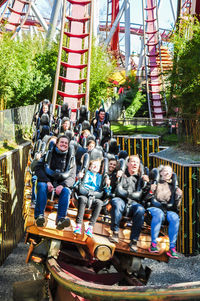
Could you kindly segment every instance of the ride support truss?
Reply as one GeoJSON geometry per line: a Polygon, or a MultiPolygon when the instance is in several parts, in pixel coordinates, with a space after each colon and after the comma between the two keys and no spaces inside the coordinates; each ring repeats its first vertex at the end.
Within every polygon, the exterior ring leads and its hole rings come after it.
{"type": "Polygon", "coordinates": [[[60,43],[59,48],[59,52],[57,64],[57,68],[52,101],[54,110],[59,98],[64,100],[62,101],[68,104],[72,111],[72,113],[83,104],[83,101],[88,108],[89,102],[89,85],[90,63],[92,37],[92,17],[93,3],[89,0],[66,0],[64,2],[62,22],[60,43]],[[66,4],[70,3],[69,15],[66,15],[66,4]]]}

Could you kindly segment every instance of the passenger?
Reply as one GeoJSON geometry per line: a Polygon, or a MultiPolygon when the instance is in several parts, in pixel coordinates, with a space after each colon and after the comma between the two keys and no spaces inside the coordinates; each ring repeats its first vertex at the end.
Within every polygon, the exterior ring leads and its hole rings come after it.
{"type": "Polygon", "coordinates": [[[111,201],[112,208],[111,209],[111,225],[112,235],[110,238],[111,242],[119,243],[119,226],[123,215],[126,216],[131,217],[132,221],[132,226],[130,238],[130,250],[134,252],[138,252],[137,243],[144,221],[144,216],[145,210],[143,206],[139,203],[141,199],[142,195],[142,189],[144,181],[149,180],[145,178],[146,176],[141,176],[140,158],[136,155],[131,155],[128,160],[127,167],[123,176],[115,191],[115,196],[111,201]]]}
{"type": "Polygon", "coordinates": [[[98,116],[97,118],[93,118],[91,122],[92,127],[93,125],[94,133],[95,137],[98,138],[99,134],[99,129],[102,128],[103,125],[106,124],[110,125],[108,118],[106,118],[108,115],[102,107],[100,110],[99,108],[98,116]]]}
{"type": "Polygon", "coordinates": [[[62,120],[61,133],[63,133],[68,130],[70,130],[71,123],[70,125],[70,119],[68,117],[64,117],[62,120]]]}
{"type": "Polygon", "coordinates": [[[68,148],[69,142],[67,136],[64,135],[57,138],[56,145],[53,147],[51,155],[50,168],[52,172],[50,176],[46,168],[45,157],[44,155],[35,167],[35,173],[37,177],[38,181],[37,186],[37,197],[34,216],[35,214],[36,223],[38,227],[43,227],[45,222],[44,213],[47,201],[47,196],[48,192],[53,192],[55,188],[55,194],[59,197],[58,205],[57,220],[56,218],[57,229],[61,230],[70,225],[70,219],[66,217],[67,210],[71,193],[70,189],[74,186],[76,171],[76,166],[75,161],[72,167],[70,167],[68,174],[63,177],[67,167],[68,152],[68,148]],[[53,174],[54,170],[56,172],[53,174]]]}
{"type": "Polygon", "coordinates": [[[56,135],[65,133],[68,129],[69,131],[71,126],[70,121],[71,120],[67,117],[64,117],[62,120],[61,124],[60,133],[59,132],[59,128],[55,128],[54,133],[56,135]]]}
{"type": "Polygon", "coordinates": [[[103,191],[110,193],[110,186],[106,184],[104,188],[102,188],[102,176],[100,173],[101,163],[101,159],[90,161],[89,168],[85,175],[81,171],[79,174],[80,179],[84,177],[80,193],[84,193],[78,196],[78,212],[76,220],[77,224],[73,234],[82,234],[82,227],[83,219],[85,211],[85,208],[92,209],[92,214],[90,219],[88,228],[85,230],[85,234],[90,237],[94,236],[93,235],[93,228],[98,217],[101,211],[104,202],[100,199],[103,195],[103,191]]]}
{"type": "Polygon", "coordinates": [[[82,131],[79,142],[83,147],[83,138],[87,138],[86,139],[90,136],[90,131],[87,129],[86,129],[82,131]]]}
{"type": "Polygon", "coordinates": [[[94,139],[88,140],[87,145],[87,146],[88,147],[84,148],[80,145],[78,146],[76,154],[76,163],[77,169],[76,173],[78,174],[80,171],[82,163],[82,158],[83,156],[86,152],[91,153],[91,151],[95,148],[96,144],[94,140],[92,140],[94,139]]]}
{"type": "Polygon", "coordinates": [[[35,114],[33,118],[33,119],[36,124],[38,117],[41,117],[43,113],[44,114],[49,114],[50,109],[50,105],[51,105],[49,100],[47,99],[43,100],[39,105],[39,111],[36,113],[35,114]]]}
{"type": "Polygon", "coordinates": [[[87,151],[90,152],[95,148],[96,144],[94,140],[92,139],[90,140],[88,140],[87,145],[87,151]]]}
{"type": "Polygon", "coordinates": [[[108,168],[108,176],[110,180],[111,191],[112,195],[114,193],[118,183],[118,179],[123,175],[123,171],[118,169],[117,159],[115,159],[114,157],[109,159],[108,168]]]}
{"type": "Polygon", "coordinates": [[[176,244],[179,227],[179,217],[178,213],[179,209],[181,203],[182,191],[172,179],[173,173],[171,166],[161,166],[159,173],[159,179],[157,184],[151,184],[151,192],[152,196],[151,201],[151,207],[146,209],[150,212],[152,217],[151,224],[151,246],[149,251],[153,253],[158,253],[157,243],[157,239],[162,224],[166,219],[169,223],[168,230],[169,237],[170,243],[170,247],[167,253],[168,256],[174,258],[178,258],[178,255],[176,251],[176,244]]]}

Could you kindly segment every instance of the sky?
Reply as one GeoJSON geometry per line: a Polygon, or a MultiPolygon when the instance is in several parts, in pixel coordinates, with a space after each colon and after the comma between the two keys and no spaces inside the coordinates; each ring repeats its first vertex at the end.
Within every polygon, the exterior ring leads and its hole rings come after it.
{"type": "MultiPolygon", "coordinates": [[[[177,1],[179,0],[157,0],[158,3],[160,3],[158,12],[159,20],[159,27],[166,29],[172,29],[174,24],[174,19],[171,6],[172,5],[176,19],[177,1]]],[[[142,0],[130,0],[130,5],[131,23],[136,23],[142,25],[143,20],[142,9],[142,0]]],[[[35,3],[41,14],[46,18],[50,18],[51,12],[52,7],[54,0],[36,0],[35,3]]],[[[140,37],[131,34],[131,42],[130,40],[131,48],[131,53],[139,53],[140,51],[141,41],[140,37]]],[[[107,0],[99,0],[99,17],[100,21],[106,21],[106,12],[107,0]]],[[[120,47],[123,51],[124,47],[124,34],[121,34],[119,38],[120,38],[120,47]]],[[[119,0],[120,6],[123,2],[123,0],[119,0]]],[[[121,21],[123,22],[124,18],[122,17],[121,21]]]]}
{"type": "MultiPolygon", "coordinates": [[[[172,29],[174,25],[174,17],[172,11],[172,6],[174,11],[175,17],[176,19],[177,1],[179,0],[158,0],[159,6],[158,14],[159,18],[159,27],[166,29],[172,29]]],[[[130,5],[131,23],[142,24],[143,20],[142,11],[142,0],[130,0],[130,5]]],[[[36,4],[42,15],[46,17],[50,17],[51,9],[52,3],[53,5],[53,0],[36,0],[36,4]]],[[[135,35],[131,35],[131,52],[138,53],[140,52],[141,43],[141,39],[135,35]]],[[[99,17],[100,21],[106,21],[106,12],[107,0],[99,0],[99,17]]],[[[124,36],[122,33],[120,36],[120,46],[123,51],[124,48],[124,36]]],[[[124,1],[120,0],[120,6],[124,1]]],[[[124,18],[122,17],[121,21],[123,22],[124,18]]]]}

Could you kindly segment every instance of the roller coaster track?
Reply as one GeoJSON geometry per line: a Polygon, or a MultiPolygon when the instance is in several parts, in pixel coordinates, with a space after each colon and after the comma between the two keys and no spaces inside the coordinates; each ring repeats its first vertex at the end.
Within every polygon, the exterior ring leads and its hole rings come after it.
{"type": "Polygon", "coordinates": [[[20,30],[22,28],[26,26],[25,23],[30,13],[31,6],[32,2],[32,0],[28,1],[24,0],[19,0],[11,1],[13,0],[8,0],[5,7],[3,12],[0,18],[0,22],[2,23],[6,23],[5,26],[5,30],[8,31],[12,32],[12,39],[15,38],[15,37],[20,30]]]}
{"type": "MultiPolygon", "coordinates": [[[[141,36],[145,35],[144,34],[143,24],[142,26],[142,24],[131,23],[130,33],[134,35],[141,36]]],[[[171,34],[171,31],[167,29],[161,29],[160,27],[159,31],[160,30],[161,39],[164,41],[168,41],[171,34]]],[[[109,23],[108,25],[104,24],[105,22],[106,21],[101,21],[101,24],[99,26],[99,31],[103,31],[102,32],[106,31],[106,32],[110,30],[111,29],[111,25],[109,23]]],[[[120,22],[119,32],[121,33],[125,33],[125,26],[123,26],[123,22],[120,22]]]]}
{"type": "Polygon", "coordinates": [[[160,55],[160,42],[158,20],[158,15],[157,11],[158,7],[157,4],[157,0],[143,0],[143,10],[144,46],[145,64],[145,68],[147,88],[147,93],[149,110],[149,114],[150,118],[155,120],[154,124],[161,123],[164,116],[166,110],[167,112],[167,106],[165,101],[165,108],[163,111],[163,97],[161,96],[162,86],[162,64],[158,65],[158,61],[157,59],[160,55]]]}
{"type": "Polygon", "coordinates": [[[57,102],[57,97],[63,99],[64,103],[67,103],[72,110],[72,119],[74,119],[76,110],[83,102],[85,99],[85,105],[88,106],[89,98],[89,83],[90,65],[91,43],[91,32],[92,28],[91,19],[93,7],[93,1],[89,0],[65,0],[63,10],[62,25],[56,74],[52,102],[54,110],[57,102]],[[68,16],[66,16],[66,4],[71,3],[71,8],[68,16]],[[64,57],[62,54],[64,51],[64,57]]]}

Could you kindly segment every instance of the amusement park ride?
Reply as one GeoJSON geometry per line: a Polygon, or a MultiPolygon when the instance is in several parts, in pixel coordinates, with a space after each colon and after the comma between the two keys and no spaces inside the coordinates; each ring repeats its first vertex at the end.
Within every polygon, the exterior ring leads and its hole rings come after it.
{"type": "MultiPolygon", "coordinates": [[[[85,298],[92,300],[130,300],[137,299],[138,291],[142,300],[152,300],[153,290],[148,291],[140,287],[147,282],[150,271],[142,266],[141,260],[145,258],[151,258],[158,261],[168,261],[166,251],[169,246],[168,237],[161,232],[159,239],[159,253],[152,255],[148,250],[150,243],[150,230],[147,224],[144,228],[139,240],[139,251],[133,255],[128,247],[130,227],[120,227],[120,243],[114,244],[109,241],[109,225],[101,215],[95,226],[94,237],[88,238],[84,233],[77,238],[73,233],[73,228],[65,230],[57,230],[55,226],[55,211],[52,205],[47,206],[49,210],[45,212],[48,222],[44,228],[37,227],[34,221],[34,210],[30,205],[30,200],[27,196],[31,192],[27,182],[25,190],[25,201],[24,211],[26,223],[27,242],[31,244],[27,257],[27,261],[32,260],[38,263],[44,263],[48,274],[51,274],[51,288],[55,291],[55,285],[64,287],[74,295],[74,300],[87,300],[85,298]],[[106,273],[110,266],[115,267],[115,272],[106,273]],[[119,282],[121,286],[113,285],[119,282]]],[[[54,112],[59,99],[63,99],[63,103],[67,103],[72,112],[72,119],[75,120],[77,110],[84,104],[89,108],[89,91],[91,46],[94,29],[94,17],[98,1],[88,0],[54,0],[50,20],[45,20],[37,7],[37,1],[17,0],[0,0],[1,13],[0,18],[2,34],[7,31],[11,32],[11,38],[19,38],[22,31],[30,31],[43,34],[47,38],[49,44],[54,38],[57,31],[60,35],[59,48],[56,73],[52,103],[54,112]]],[[[130,0],[107,0],[107,18],[104,24],[98,24],[98,30],[105,33],[105,46],[116,56],[120,54],[119,39],[119,33],[125,33],[125,68],[128,73],[130,65],[130,35],[140,35],[142,41],[140,58],[137,72],[144,70],[147,86],[147,93],[150,119],[155,119],[157,123],[164,118],[167,108],[164,98],[160,93],[163,89],[162,78],[162,66],[169,62],[161,43],[169,38],[170,32],[159,28],[158,11],[161,0],[143,0],[143,24],[135,26],[130,23],[130,0]],[[124,26],[119,22],[124,15],[124,26]]],[[[199,0],[177,1],[177,16],[186,13],[198,14],[200,10],[199,0]]],[[[161,292],[167,298],[172,295],[178,288],[167,288],[161,292]]],[[[72,222],[72,227],[75,222],[76,208],[71,207],[68,212],[72,222]]],[[[171,0],[168,5],[172,7],[171,0]]],[[[88,223],[87,218],[84,223],[88,223]]]]}

